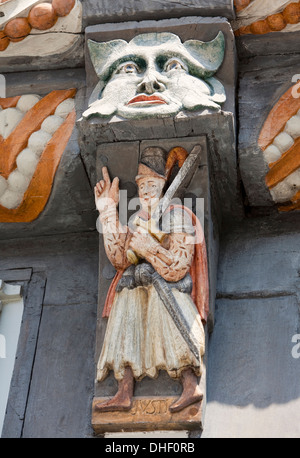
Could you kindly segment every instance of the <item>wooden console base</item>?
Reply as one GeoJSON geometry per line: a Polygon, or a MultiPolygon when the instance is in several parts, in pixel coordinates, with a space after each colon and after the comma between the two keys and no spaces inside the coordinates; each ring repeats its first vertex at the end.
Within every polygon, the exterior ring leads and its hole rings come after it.
{"type": "Polygon", "coordinates": [[[126,412],[99,412],[95,407],[96,404],[107,400],[110,398],[94,398],[92,412],[92,425],[96,434],[102,434],[106,432],[117,432],[124,431],[128,432],[139,431],[172,430],[195,430],[202,429],[202,402],[195,403],[179,412],[171,413],[169,410],[170,405],[179,397],[169,396],[158,396],[154,397],[134,397],[131,410],[126,412]]]}

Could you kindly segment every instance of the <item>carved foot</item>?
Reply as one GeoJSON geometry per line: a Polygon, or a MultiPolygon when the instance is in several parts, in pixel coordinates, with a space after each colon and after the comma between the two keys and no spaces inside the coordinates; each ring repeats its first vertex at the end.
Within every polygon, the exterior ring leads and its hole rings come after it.
{"type": "Polygon", "coordinates": [[[183,393],[181,397],[169,407],[170,412],[173,413],[178,412],[191,405],[203,399],[203,395],[200,391],[196,390],[198,391],[188,395],[184,393],[183,393]]]}
{"type": "Polygon", "coordinates": [[[98,403],[95,405],[95,409],[100,412],[117,411],[128,411],[131,409],[132,405],[132,399],[128,398],[123,398],[117,394],[117,395],[108,401],[102,403],[98,403]]]}
{"type": "Polygon", "coordinates": [[[169,407],[170,413],[178,412],[183,409],[194,403],[198,402],[203,399],[203,395],[198,384],[196,376],[190,367],[182,372],[181,376],[183,388],[183,391],[181,397],[169,407]]]}
{"type": "Polygon", "coordinates": [[[134,385],[134,378],[130,367],[126,367],[124,373],[124,379],[120,380],[118,386],[118,390],[115,396],[111,399],[102,403],[98,403],[95,405],[95,409],[100,412],[117,411],[129,411],[132,406],[132,401],[134,385]]]}

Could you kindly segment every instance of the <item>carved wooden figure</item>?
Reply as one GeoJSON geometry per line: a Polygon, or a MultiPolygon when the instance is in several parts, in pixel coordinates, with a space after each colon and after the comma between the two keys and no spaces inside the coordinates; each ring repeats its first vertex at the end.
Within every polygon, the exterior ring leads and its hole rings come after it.
{"type": "Polygon", "coordinates": [[[156,378],[160,369],[167,371],[170,377],[181,380],[183,388],[182,395],[169,406],[170,412],[178,412],[202,399],[202,394],[199,388],[198,379],[202,372],[202,359],[205,349],[204,325],[208,312],[208,281],[206,249],[202,227],[194,214],[183,206],[169,206],[161,217],[158,235],[153,236],[153,224],[146,225],[156,214],[174,162],[179,159],[179,165],[184,164],[187,153],[180,147],[172,149],[166,162],[165,153],[160,147],[145,148],[140,161],[136,180],[141,208],[133,220],[133,225],[122,226],[119,220],[117,207],[119,200],[119,179],[115,177],[111,184],[107,168],[103,168],[103,179],[95,187],[95,200],[102,225],[105,248],[109,260],[117,270],[116,276],[108,293],[103,316],[109,316],[104,343],[97,367],[97,380],[101,383],[112,369],[118,382],[118,390],[114,398],[96,404],[95,408],[98,412],[115,411],[128,411],[132,406],[134,383],[146,376],[156,378]],[[137,216],[140,222],[136,227],[137,216]]]}

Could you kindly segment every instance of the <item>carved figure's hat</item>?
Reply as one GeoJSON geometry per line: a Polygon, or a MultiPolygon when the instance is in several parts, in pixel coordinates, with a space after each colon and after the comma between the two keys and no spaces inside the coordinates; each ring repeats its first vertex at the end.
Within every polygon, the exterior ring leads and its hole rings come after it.
{"type": "Polygon", "coordinates": [[[178,146],[171,149],[167,155],[165,149],[158,147],[149,147],[145,149],[142,153],[138,168],[138,174],[135,179],[137,181],[142,178],[147,177],[152,177],[161,178],[166,181],[169,179],[176,162],[180,168],[188,155],[187,151],[183,148],[178,146]]]}
{"type": "Polygon", "coordinates": [[[152,176],[152,177],[161,178],[166,180],[165,174],[166,158],[166,154],[165,150],[159,147],[147,147],[142,153],[139,163],[138,170],[138,174],[135,179],[137,181],[142,178],[152,176]]]}

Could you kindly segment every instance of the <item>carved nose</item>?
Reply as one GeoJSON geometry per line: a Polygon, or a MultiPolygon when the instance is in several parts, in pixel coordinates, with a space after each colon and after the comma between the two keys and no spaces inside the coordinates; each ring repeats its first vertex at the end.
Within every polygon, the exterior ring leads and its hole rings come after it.
{"type": "Polygon", "coordinates": [[[137,88],[139,92],[143,93],[152,94],[155,92],[161,92],[165,90],[166,86],[160,81],[159,80],[157,76],[154,72],[149,72],[144,78],[142,82],[140,83],[139,84],[137,88]]]}

